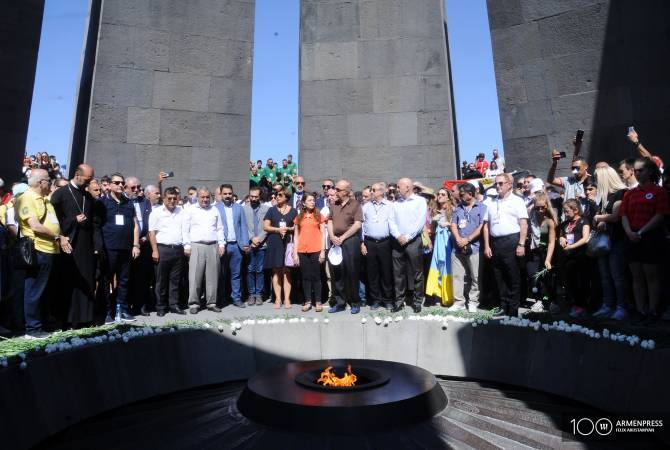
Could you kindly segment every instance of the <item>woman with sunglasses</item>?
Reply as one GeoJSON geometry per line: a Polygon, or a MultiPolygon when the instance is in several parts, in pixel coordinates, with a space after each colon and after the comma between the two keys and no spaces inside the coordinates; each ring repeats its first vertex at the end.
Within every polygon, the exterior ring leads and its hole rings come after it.
{"type": "Polygon", "coordinates": [[[634,169],[639,185],[625,194],[619,212],[624,230],[630,244],[628,255],[629,266],[633,277],[633,290],[638,316],[634,321],[646,324],[655,322],[659,316],[661,305],[661,283],[663,258],[667,255],[664,225],[664,216],[670,213],[666,190],[657,185],[661,175],[658,166],[648,157],[635,160],[634,169]]]}
{"type": "Polygon", "coordinates": [[[325,260],[325,251],[324,247],[325,237],[325,221],[316,207],[316,193],[308,193],[303,197],[301,210],[294,221],[295,226],[294,235],[294,245],[293,256],[295,264],[300,267],[304,297],[303,312],[310,311],[313,299],[315,302],[315,310],[320,313],[323,307],[321,301],[321,265],[325,260]]]}
{"type": "MultiPolygon", "coordinates": [[[[557,215],[546,193],[542,191],[533,193],[533,205],[530,211],[529,225],[530,249],[526,265],[526,269],[529,282],[530,297],[536,300],[530,309],[535,312],[540,312],[544,311],[543,299],[550,294],[549,274],[537,275],[543,270],[549,271],[553,268],[552,261],[554,254],[558,221],[557,215]]],[[[557,305],[550,309],[556,309],[557,305]]]]}
{"type": "Polygon", "coordinates": [[[291,309],[290,299],[291,289],[290,267],[285,265],[286,248],[294,229],[293,223],[297,215],[296,210],[288,204],[289,194],[287,189],[282,189],[275,192],[276,205],[270,208],[264,218],[264,229],[268,234],[267,243],[268,247],[265,258],[264,267],[272,270],[272,283],[275,294],[275,309],[281,308],[282,296],[282,287],[283,289],[284,308],[291,309]]]}

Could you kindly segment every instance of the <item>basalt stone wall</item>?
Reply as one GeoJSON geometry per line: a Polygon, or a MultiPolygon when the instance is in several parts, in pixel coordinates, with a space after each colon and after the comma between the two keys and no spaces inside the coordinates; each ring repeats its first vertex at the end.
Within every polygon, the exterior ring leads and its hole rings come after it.
{"type": "Polygon", "coordinates": [[[88,114],[84,115],[87,130],[84,151],[73,146],[72,155],[83,154],[85,162],[92,164],[99,175],[119,171],[127,175],[136,175],[146,184],[155,182],[159,170],[174,171],[175,177],[165,185],[204,185],[213,187],[224,181],[233,183],[237,191],[245,192],[248,187],[247,173],[249,155],[253,41],[255,0],[105,0],[102,4],[97,39],[87,44],[97,46],[88,114]]]}
{"type": "MultiPolygon", "coordinates": [[[[626,137],[628,126],[635,127],[646,147],[667,160],[670,155],[670,127],[666,126],[670,118],[670,64],[667,56],[670,52],[670,3],[662,0],[635,1],[631,0],[589,0],[567,1],[535,0],[487,0],[505,153],[508,169],[525,168],[544,176],[550,163],[549,154],[551,147],[571,152],[570,142],[578,128],[586,130],[583,152],[592,163],[601,160],[613,162],[636,155],[626,137]]],[[[569,160],[558,166],[568,170],[569,160]]]]}
{"type": "MultiPolygon", "coordinates": [[[[3,70],[0,80],[0,140],[2,147],[2,158],[3,162],[0,166],[0,176],[8,186],[20,178],[22,161],[25,151],[41,31],[44,6],[44,0],[24,0],[20,1],[0,1],[0,66],[3,70]]],[[[50,149],[30,149],[34,151],[50,149]]]]}
{"type": "Polygon", "coordinates": [[[455,176],[457,159],[444,9],[443,0],[301,0],[300,72],[300,169],[310,186],[317,186],[323,177],[348,178],[356,190],[375,180],[394,181],[405,175],[433,186],[455,176]]]}

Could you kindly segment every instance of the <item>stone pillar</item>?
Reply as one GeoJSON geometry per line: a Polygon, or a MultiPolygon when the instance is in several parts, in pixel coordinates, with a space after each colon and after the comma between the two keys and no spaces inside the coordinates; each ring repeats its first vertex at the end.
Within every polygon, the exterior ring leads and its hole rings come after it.
{"type": "MultiPolygon", "coordinates": [[[[670,40],[666,25],[670,19],[670,2],[653,0],[643,2],[599,0],[570,2],[523,0],[487,0],[506,164],[508,169],[526,168],[544,178],[550,163],[549,152],[553,147],[572,154],[571,141],[577,129],[585,129],[583,152],[592,163],[603,160],[615,165],[623,158],[637,156],[626,136],[629,125],[635,127],[644,143],[653,153],[669,158],[670,129],[667,125],[670,118],[670,65],[667,58],[670,40]]],[[[567,174],[570,162],[569,158],[558,164],[562,174],[567,174]]]]}
{"type": "MultiPolygon", "coordinates": [[[[2,162],[0,166],[0,176],[11,189],[11,182],[19,181],[21,174],[21,170],[26,144],[41,31],[44,6],[44,0],[24,0],[20,1],[3,1],[0,7],[0,66],[4,68],[0,81],[0,140],[2,151],[2,162]]],[[[49,149],[30,149],[34,151],[49,149]]]]}
{"type": "Polygon", "coordinates": [[[316,188],[323,177],[348,178],[356,190],[373,181],[395,181],[402,176],[408,176],[432,186],[437,186],[456,175],[456,150],[452,101],[444,18],[443,0],[301,0],[300,109],[300,171],[306,176],[309,187],[316,188]]]}
{"type": "Polygon", "coordinates": [[[248,190],[248,172],[255,0],[105,0],[102,4],[89,112],[85,116],[87,123],[84,160],[94,166],[98,175],[119,171],[126,175],[137,175],[145,184],[154,183],[160,170],[175,172],[175,178],[167,181],[164,186],[177,185],[184,189],[190,185],[215,187],[223,182],[232,183],[240,194],[248,190]]]}

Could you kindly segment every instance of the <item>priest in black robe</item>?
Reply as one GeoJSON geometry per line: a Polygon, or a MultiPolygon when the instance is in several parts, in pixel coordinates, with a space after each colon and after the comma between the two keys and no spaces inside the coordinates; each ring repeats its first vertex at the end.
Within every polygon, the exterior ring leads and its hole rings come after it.
{"type": "Polygon", "coordinates": [[[89,325],[94,321],[95,309],[95,278],[97,258],[94,253],[94,231],[93,206],[95,201],[86,188],[95,175],[92,167],[86,164],[81,164],[77,168],[71,181],[54,192],[51,196],[51,203],[55,210],[59,222],[62,235],[68,239],[72,249],[70,253],[61,253],[60,258],[60,267],[57,288],[61,302],[61,320],[68,323],[74,328],[89,325]]]}

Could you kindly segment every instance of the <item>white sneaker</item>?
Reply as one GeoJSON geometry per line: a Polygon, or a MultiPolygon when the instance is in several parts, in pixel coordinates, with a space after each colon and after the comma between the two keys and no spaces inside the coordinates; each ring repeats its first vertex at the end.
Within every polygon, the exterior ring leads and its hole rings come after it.
{"type": "Polygon", "coordinates": [[[608,318],[615,312],[608,306],[603,304],[600,309],[593,314],[593,317],[597,317],[608,318]]]}
{"type": "Polygon", "coordinates": [[[462,311],[466,309],[466,308],[464,305],[455,303],[446,310],[454,312],[457,311],[462,311]]]}
{"type": "Polygon", "coordinates": [[[50,333],[40,330],[36,331],[34,331],[26,333],[23,337],[28,340],[34,340],[45,339],[49,337],[50,337],[50,333]]]}
{"type": "Polygon", "coordinates": [[[530,310],[533,312],[543,312],[544,310],[543,304],[542,301],[538,300],[531,306],[530,310]]]}
{"type": "Polygon", "coordinates": [[[468,312],[472,313],[476,313],[478,312],[478,308],[477,305],[473,304],[469,304],[467,310],[468,308],[468,312]]]}
{"type": "Polygon", "coordinates": [[[610,317],[614,320],[620,321],[625,319],[628,315],[626,309],[622,307],[617,307],[615,313],[610,317]]]}

